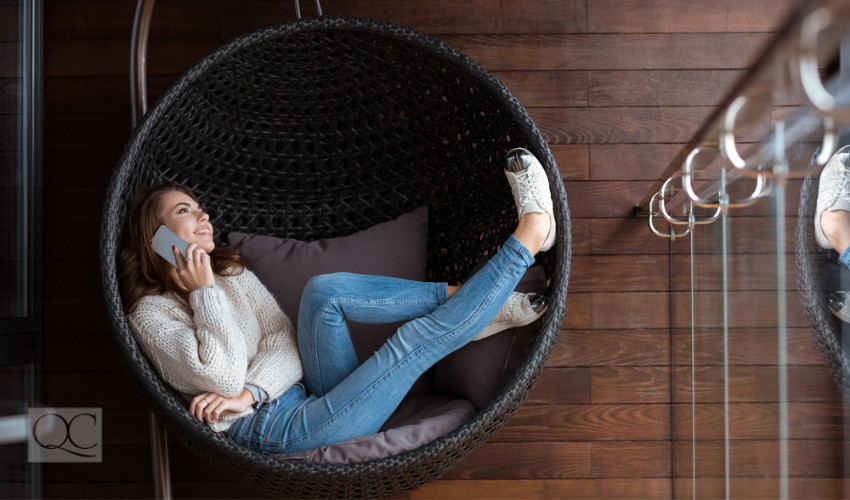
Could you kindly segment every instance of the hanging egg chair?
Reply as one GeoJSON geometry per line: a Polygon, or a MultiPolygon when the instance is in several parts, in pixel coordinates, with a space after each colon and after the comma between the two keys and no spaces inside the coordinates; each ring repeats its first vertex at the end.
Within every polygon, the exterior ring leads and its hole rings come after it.
{"type": "Polygon", "coordinates": [[[534,386],[557,339],[565,309],[570,260],[570,220],[564,188],[549,147],[521,105],[498,80],[472,60],[443,43],[407,28],[371,19],[320,17],[277,24],[234,38],[201,58],[166,90],[135,128],[109,184],[101,231],[101,262],[104,290],[114,335],[132,378],[169,435],[197,455],[255,487],[270,493],[300,498],[393,496],[436,479],[491,437],[515,414],[534,386]],[[550,305],[521,364],[492,400],[454,430],[412,450],[364,462],[326,463],[288,459],[249,451],[190,416],[186,404],[161,378],[137,345],[124,314],[117,281],[115,260],[129,200],[137,187],[169,179],[186,184],[211,208],[212,223],[218,233],[241,232],[307,241],[345,236],[402,215],[422,206],[428,206],[427,279],[454,282],[465,281],[482,255],[492,255],[516,225],[516,210],[502,169],[507,151],[515,147],[526,147],[540,159],[550,179],[559,231],[556,247],[537,258],[548,278],[550,305]]]}
{"type": "MultiPolygon", "coordinates": [[[[838,262],[838,255],[835,251],[821,249],[816,242],[814,231],[814,220],[816,209],[819,184],[819,177],[809,176],[804,180],[801,190],[797,224],[795,234],[797,284],[801,304],[813,343],[845,399],[850,400],[850,357],[846,349],[846,340],[842,340],[843,332],[849,327],[829,311],[827,296],[834,291],[845,289],[841,284],[842,267],[838,262]]],[[[848,155],[847,150],[836,154],[848,155]]]]}

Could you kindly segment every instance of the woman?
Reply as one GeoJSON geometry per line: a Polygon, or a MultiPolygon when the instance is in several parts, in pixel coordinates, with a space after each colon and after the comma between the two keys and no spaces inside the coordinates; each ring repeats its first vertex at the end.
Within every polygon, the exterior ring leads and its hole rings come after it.
{"type": "MultiPolygon", "coordinates": [[[[850,145],[841,148],[830,158],[821,173],[819,182],[814,223],[814,230],[816,241],[822,248],[839,252],[838,262],[844,267],[850,269],[850,145]]],[[[830,311],[844,322],[850,322],[850,291],[842,290],[830,293],[826,298],[830,311]]]]}
{"type": "Polygon", "coordinates": [[[506,172],[517,206],[520,221],[514,233],[482,269],[461,286],[341,273],[314,277],[305,287],[299,312],[298,334],[268,291],[231,248],[215,248],[210,220],[190,190],[170,183],[139,194],[131,204],[118,261],[122,295],[130,326],[141,346],[165,381],[190,399],[189,412],[216,431],[225,431],[237,442],[258,452],[286,453],[310,449],[377,432],[394,411],[417,378],[440,359],[471,341],[511,327],[530,323],[542,315],[546,306],[539,296],[511,293],[537,254],[554,246],[556,230],[548,181],[542,166],[528,151],[517,148],[509,153],[506,172]],[[362,365],[358,363],[346,325],[346,320],[373,324],[405,322],[390,339],[362,365]],[[184,255],[174,248],[176,269],[155,253],[150,242],[154,231],[162,223],[190,244],[184,255]]]}

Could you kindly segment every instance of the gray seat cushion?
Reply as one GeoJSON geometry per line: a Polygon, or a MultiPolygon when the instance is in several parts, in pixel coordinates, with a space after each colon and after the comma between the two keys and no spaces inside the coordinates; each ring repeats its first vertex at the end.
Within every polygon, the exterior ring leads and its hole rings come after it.
{"type": "Polygon", "coordinates": [[[295,453],[274,455],[279,458],[302,460],[324,463],[346,463],[361,462],[395,455],[402,452],[413,450],[459,427],[476,413],[476,408],[471,402],[449,395],[433,393],[410,394],[383,427],[381,432],[322,447],[295,453]]]}

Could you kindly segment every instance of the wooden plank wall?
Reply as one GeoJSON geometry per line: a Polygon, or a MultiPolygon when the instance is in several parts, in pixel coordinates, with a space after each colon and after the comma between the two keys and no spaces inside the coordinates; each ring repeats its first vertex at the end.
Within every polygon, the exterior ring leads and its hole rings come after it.
{"type": "MultiPolygon", "coordinates": [[[[550,143],[565,182],[573,219],[573,263],[567,312],[561,340],[528,403],[496,437],[440,480],[402,498],[665,498],[691,495],[689,457],[689,407],[690,299],[680,278],[689,272],[688,243],[678,243],[672,256],[667,242],[650,234],[643,219],[632,218],[632,208],[770,39],[795,2],[788,0],[694,2],[690,0],[606,0],[458,1],[325,0],[324,14],[373,17],[403,24],[439,38],[471,56],[504,81],[526,107],[550,143]]],[[[129,40],[135,2],[128,0],[45,0],[45,403],[63,406],[95,406],[104,408],[105,461],[98,465],[47,465],[46,497],[150,497],[152,493],[146,408],[125,375],[110,336],[103,303],[97,257],[99,226],[106,183],[130,132],[128,69],[129,40]]],[[[234,34],[294,17],[291,1],[160,0],[154,14],[149,60],[150,86],[154,97],[197,57],[234,34]]],[[[261,495],[227,479],[178,445],[171,444],[174,490],[177,497],[253,497],[261,495]]],[[[791,335],[802,377],[819,381],[822,403],[833,411],[838,397],[806,336],[805,325],[796,321],[791,335]]],[[[808,467],[801,482],[828,496],[840,496],[841,469],[808,467]]],[[[713,492],[722,482],[722,465],[718,470],[716,433],[702,442],[713,461],[699,471],[713,492]]],[[[748,325],[749,350],[769,345],[772,323],[748,325]]],[[[749,497],[764,496],[763,468],[740,479],[749,497]]],[[[771,360],[752,360],[742,353],[747,377],[769,377],[771,360]]],[[[697,337],[710,347],[717,345],[715,324],[699,329],[697,337]]],[[[699,421],[716,432],[715,406],[706,405],[699,421]]],[[[759,412],[760,398],[743,394],[741,412],[759,412]]],[[[763,435],[754,453],[768,456],[777,444],[763,435]]],[[[740,270],[758,284],[761,274],[742,257],[740,270]]],[[[800,445],[813,454],[824,442],[821,434],[800,445]]],[[[304,2],[305,15],[313,15],[312,2],[304,2]]],[[[753,306],[770,311],[769,299],[753,306]]],[[[716,358],[706,367],[715,371],[716,358]]]]}

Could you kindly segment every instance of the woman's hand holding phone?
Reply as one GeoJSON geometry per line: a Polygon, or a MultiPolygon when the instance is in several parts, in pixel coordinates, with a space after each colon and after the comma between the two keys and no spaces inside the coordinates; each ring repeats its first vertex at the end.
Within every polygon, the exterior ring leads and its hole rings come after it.
{"type": "Polygon", "coordinates": [[[211,268],[210,257],[204,250],[194,243],[190,245],[179,237],[165,225],[161,225],[154,234],[151,243],[156,253],[173,265],[176,269],[178,279],[189,292],[193,291],[203,286],[214,286],[214,276],[211,268]]]}
{"type": "Polygon", "coordinates": [[[214,284],[214,274],[211,267],[211,260],[208,254],[195,243],[193,243],[188,246],[185,257],[181,254],[179,249],[175,245],[172,249],[177,266],[177,274],[180,281],[188,291],[193,291],[203,286],[212,287],[214,284]]]}

